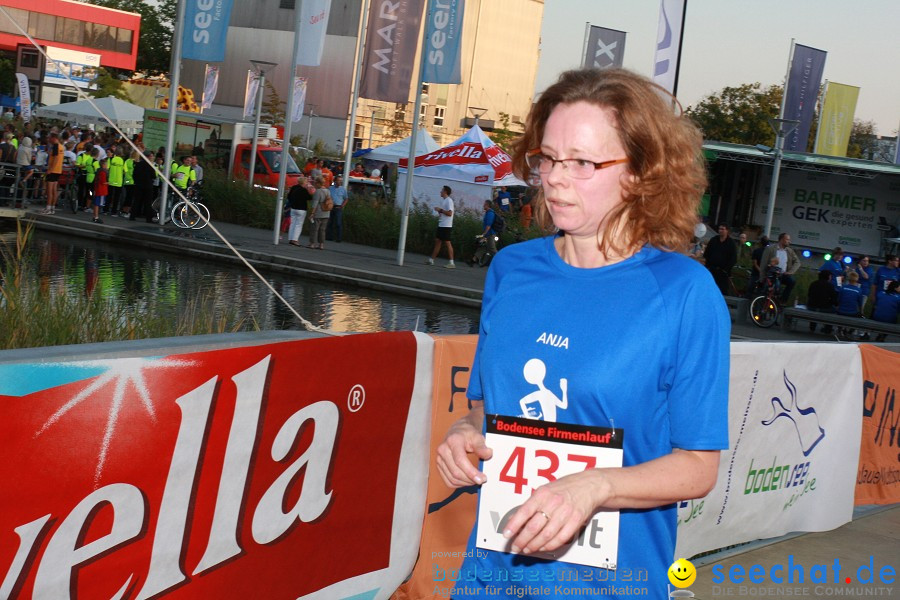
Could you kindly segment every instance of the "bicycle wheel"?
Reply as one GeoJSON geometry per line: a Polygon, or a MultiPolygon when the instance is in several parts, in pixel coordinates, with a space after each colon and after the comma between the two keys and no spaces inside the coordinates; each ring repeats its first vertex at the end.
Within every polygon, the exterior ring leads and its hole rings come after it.
{"type": "Polygon", "coordinates": [[[185,207],[186,206],[184,202],[178,202],[172,207],[170,215],[170,219],[172,223],[176,225],[176,227],[183,229],[190,228],[181,220],[182,212],[185,207]]]}
{"type": "Polygon", "coordinates": [[[65,188],[66,192],[66,197],[69,208],[73,214],[77,214],[79,211],[79,200],[77,190],[74,186],[69,185],[65,188]]]}
{"type": "Polygon", "coordinates": [[[779,313],[779,309],[777,303],[771,298],[767,296],[757,296],[751,303],[749,308],[751,319],[756,325],[765,328],[771,327],[777,320],[779,313]]]}
{"type": "Polygon", "coordinates": [[[204,228],[208,224],[210,211],[203,204],[195,203],[189,205],[185,203],[180,210],[180,219],[185,228],[198,230],[204,228]]]}

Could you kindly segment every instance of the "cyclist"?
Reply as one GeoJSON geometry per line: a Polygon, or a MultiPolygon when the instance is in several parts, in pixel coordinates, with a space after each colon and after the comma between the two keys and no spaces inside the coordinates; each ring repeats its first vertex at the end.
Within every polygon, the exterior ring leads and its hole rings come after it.
{"type": "Polygon", "coordinates": [[[173,162],[171,175],[174,185],[183,193],[187,190],[188,186],[196,181],[196,174],[192,167],[192,158],[189,156],[183,156],[181,166],[177,162],[173,162]]]}

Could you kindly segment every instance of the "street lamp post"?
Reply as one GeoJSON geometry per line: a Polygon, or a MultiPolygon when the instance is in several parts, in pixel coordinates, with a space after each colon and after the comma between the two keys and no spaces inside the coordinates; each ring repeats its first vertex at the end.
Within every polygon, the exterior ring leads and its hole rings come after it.
{"type": "Polygon", "coordinates": [[[369,135],[368,148],[371,149],[372,147],[373,140],[374,122],[376,111],[375,109],[372,109],[371,114],[371,121],[369,135]]]}
{"type": "Polygon", "coordinates": [[[475,126],[479,125],[479,121],[480,117],[486,113],[488,109],[479,107],[471,107],[471,106],[467,109],[473,114],[475,121],[475,126]]]}
{"type": "Polygon", "coordinates": [[[774,157],[773,170],[768,200],[764,235],[771,240],[771,229],[774,212],[774,208],[780,174],[780,170],[783,153],[783,147],[786,136],[792,132],[799,124],[798,120],[775,118],[770,118],[769,123],[776,134],[776,141],[774,151],[774,157]]]}
{"type": "Polygon", "coordinates": [[[265,82],[265,71],[274,67],[278,64],[272,62],[256,60],[249,60],[259,75],[259,81],[256,102],[256,109],[249,169],[249,189],[252,190],[254,181],[257,150],[258,148],[258,135],[260,124],[265,82]]]}
{"type": "Polygon", "coordinates": [[[306,144],[307,148],[311,150],[313,146],[312,145],[310,140],[311,134],[311,130],[312,120],[316,115],[314,111],[315,105],[311,104],[309,105],[308,122],[308,129],[306,139],[306,144]]]}

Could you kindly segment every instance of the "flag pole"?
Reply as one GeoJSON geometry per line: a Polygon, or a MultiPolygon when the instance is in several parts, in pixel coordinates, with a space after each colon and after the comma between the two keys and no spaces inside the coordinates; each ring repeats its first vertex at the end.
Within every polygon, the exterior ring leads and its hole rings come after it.
{"type": "MultiPolygon", "coordinates": [[[[186,2],[177,2],[176,17],[172,46],[172,54],[170,68],[170,84],[166,146],[165,153],[163,174],[166,181],[170,180],[175,140],[175,133],[177,114],[178,87],[180,83],[181,57],[183,42],[184,23],[186,7],[186,2]]],[[[168,185],[162,184],[160,188],[158,225],[163,226],[166,222],[168,185]]]]}
{"type": "Polygon", "coordinates": [[[289,97],[287,102],[282,143],[282,149],[276,198],[276,206],[273,231],[273,245],[278,245],[280,240],[281,215],[283,210],[283,202],[286,183],[287,166],[290,159],[290,144],[294,107],[295,109],[294,85],[299,57],[299,36],[303,4],[303,0],[295,0],[295,14],[293,44],[291,64],[288,70],[288,91],[289,97]]]}
{"type": "Polygon", "coordinates": [[[822,92],[818,100],[819,104],[818,122],[816,130],[816,134],[813,147],[813,153],[818,153],[819,141],[823,124],[822,119],[824,106],[824,102],[826,97],[829,82],[826,78],[822,92]]]}
{"type": "Polygon", "coordinates": [[[678,50],[676,59],[675,72],[672,92],[672,96],[677,98],[677,92],[680,69],[680,65],[683,48],[683,44],[688,0],[684,0],[681,22],[681,26],[678,50]]]}
{"type": "Polygon", "coordinates": [[[583,44],[582,57],[582,67],[586,68],[590,66],[589,62],[587,58],[588,43],[590,34],[590,22],[585,22],[585,31],[583,44]]]}
{"type": "Polygon", "coordinates": [[[350,116],[348,124],[348,132],[345,138],[348,142],[345,156],[343,178],[343,187],[347,191],[349,183],[349,174],[351,170],[350,166],[352,158],[353,142],[359,96],[359,90],[362,71],[362,64],[365,48],[365,37],[367,33],[368,19],[370,0],[366,0],[363,4],[363,14],[360,25],[358,42],[357,47],[357,58],[356,62],[352,96],[350,107],[350,116]]]}
{"type": "Polygon", "coordinates": [[[771,238],[771,228],[774,215],[774,208],[776,199],[778,182],[780,175],[780,169],[783,152],[784,140],[783,127],[785,110],[786,106],[787,88],[790,77],[791,70],[795,46],[795,39],[792,37],[781,104],[779,117],[773,126],[776,134],[775,146],[774,151],[775,155],[767,205],[766,218],[764,230],[764,234],[767,238],[771,238]]]}
{"type": "Polygon", "coordinates": [[[416,87],[416,97],[413,114],[412,129],[408,156],[407,175],[404,196],[404,206],[401,218],[397,258],[397,265],[404,266],[404,259],[410,207],[412,194],[413,175],[415,164],[419,116],[422,100],[422,88],[424,73],[424,68],[426,57],[424,56],[425,38],[427,30],[427,19],[430,14],[431,0],[426,0],[425,7],[425,13],[426,19],[423,18],[421,40],[421,47],[423,51],[420,57],[420,65],[416,87]]]}

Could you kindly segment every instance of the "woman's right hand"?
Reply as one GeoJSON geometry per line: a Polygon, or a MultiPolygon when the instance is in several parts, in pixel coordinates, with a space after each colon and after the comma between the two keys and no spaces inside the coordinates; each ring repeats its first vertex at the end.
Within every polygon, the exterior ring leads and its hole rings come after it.
{"type": "Polygon", "coordinates": [[[437,449],[436,460],[438,471],[443,481],[448,487],[457,488],[473,485],[482,485],[487,479],[472,463],[468,455],[473,454],[479,459],[486,460],[491,458],[493,451],[485,445],[485,438],[481,432],[484,417],[482,408],[474,408],[471,412],[451,426],[444,440],[437,449]]]}

